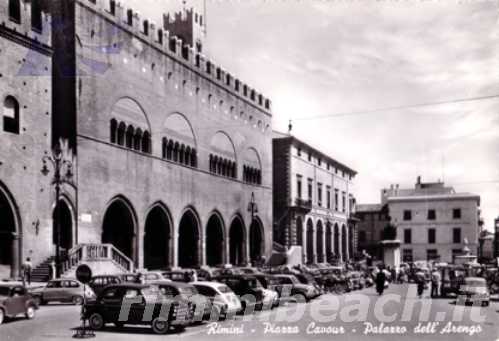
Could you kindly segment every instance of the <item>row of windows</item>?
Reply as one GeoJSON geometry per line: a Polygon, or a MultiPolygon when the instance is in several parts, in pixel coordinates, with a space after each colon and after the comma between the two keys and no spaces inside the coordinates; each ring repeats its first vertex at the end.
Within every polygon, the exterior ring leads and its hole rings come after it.
{"type": "Polygon", "coordinates": [[[243,169],[243,181],[253,184],[261,184],[262,175],[261,174],[261,170],[248,166],[244,166],[243,169]]]}
{"type": "Polygon", "coordinates": [[[20,130],[20,107],[19,103],[15,97],[11,96],[7,96],[4,101],[3,106],[3,131],[15,134],[19,134],[20,130]]]}
{"type": "Polygon", "coordinates": [[[210,154],[209,159],[210,168],[210,172],[219,175],[226,177],[233,178],[237,178],[237,166],[235,161],[232,161],[217,155],[210,154]]]}
{"type": "Polygon", "coordinates": [[[188,166],[196,168],[197,166],[197,153],[196,149],[187,145],[178,142],[171,139],[169,141],[165,136],[162,141],[162,157],[165,159],[182,164],[188,166]]]}
{"type": "MultiPolygon", "coordinates": [[[[426,252],[426,257],[428,261],[435,260],[439,260],[440,256],[437,249],[427,249],[426,252]]],[[[413,251],[412,249],[403,249],[402,254],[403,262],[414,262],[413,251]]],[[[453,259],[461,254],[462,254],[462,250],[460,249],[452,249],[452,257],[453,259]]]]}
{"type": "MultiPolygon", "coordinates": [[[[429,228],[427,231],[427,240],[428,244],[434,244],[437,242],[436,239],[436,229],[434,228],[429,228]]],[[[461,235],[461,228],[453,228],[452,233],[452,242],[455,243],[461,243],[462,238],[461,235]]],[[[405,244],[411,244],[412,242],[412,230],[410,229],[404,229],[404,239],[403,239],[405,244]]]]}
{"type": "Polygon", "coordinates": [[[111,120],[110,129],[111,142],[127,148],[139,151],[146,153],[151,154],[151,135],[147,130],[143,131],[139,128],[134,128],[133,125],[128,125],[123,122],[119,122],[114,119],[111,120]]]}
{"type": "MultiPolygon", "coordinates": [[[[334,173],[338,175],[340,171],[339,170],[338,168],[334,168],[329,162],[326,162],[326,168],[329,172],[333,167],[334,169],[334,173]]],[[[344,178],[348,178],[350,180],[354,179],[352,174],[347,174],[343,169],[341,172],[341,176],[344,178]]],[[[323,162],[321,157],[316,157],[315,159],[319,167],[322,167],[323,162]]],[[[307,158],[309,162],[313,162],[313,158],[312,153],[311,151],[308,151],[308,156],[307,158]]],[[[297,148],[297,156],[301,157],[302,156],[302,152],[301,148],[297,148]]]]}
{"type": "MultiPolygon", "coordinates": [[[[40,5],[41,0],[31,0],[31,26],[33,30],[40,32],[42,31],[42,16],[41,3],[40,5]]],[[[21,24],[21,0],[9,0],[9,4],[8,8],[9,14],[9,19],[17,24],[21,24]]]]}
{"type": "MultiPolygon", "coordinates": [[[[318,183],[317,186],[317,202],[318,206],[323,206],[323,193],[322,189],[324,184],[318,183]]],[[[326,208],[331,209],[332,200],[331,199],[331,187],[326,185],[326,208]]],[[[299,175],[297,175],[297,195],[298,199],[302,199],[302,177],[299,175]]],[[[308,178],[308,184],[307,191],[309,201],[312,202],[313,198],[313,180],[308,178]]],[[[334,188],[334,197],[335,211],[339,211],[339,190],[334,188]]],[[[346,212],[346,192],[343,191],[341,201],[342,212],[346,212]]],[[[354,200],[352,197],[352,201],[354,200]]]]}
{"type": "MultiPolygon", "coordinates": [[[[434,209],[428,209],[427,212],[427,220],[436,220],[437,218],[436,210],[434,209]]],[[[412,211],[410,210],[404,210],[403,213],[403,220],[406,221],[411,221],[412,219],[412,211]]],[[[452,211],[452,215],[453,219],[461,219],[461,209],[459,208],[454,208],[452,211]]]]}

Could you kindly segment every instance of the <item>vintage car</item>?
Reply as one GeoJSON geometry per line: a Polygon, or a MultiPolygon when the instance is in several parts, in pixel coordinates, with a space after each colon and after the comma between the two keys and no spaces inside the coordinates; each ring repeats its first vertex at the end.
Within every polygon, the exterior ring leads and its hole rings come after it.
{"type": "Polygon", "coordinates": [[[459,291],[460,287],[463,283],[465,278],[465,271],[463,268],[452,265],[443,266],[439,267],[439,271],[441,272],[441,296],[446,297],[453,295],[457,295],[459,291]]]}
{"type": "Polygon", "coordinates": [[[113,323],[116,327],[121,328],[126,324],[135,325],[151,325],[155,334],[166,334],[172,328],[179,330],[183,330],[192,320],[192,311],[189,302],[170,298],[162,294],[157,286],[145,284],[133,284],[123,284],[111,285],[105,288],[101,294],[94,300],[87,302],[84,307],[83,319],[88,320],[90,328],[97,330],[102,329],[106,323],[113,323]],[[128,310],[128,314],[123,314],[128,310]]]}
{"type": "Polygon", "coordinates": [[[38,308],[38,304],[22,285],[3,283],[0,286],[0,323],[1,325],[6,318],[12,318],[22,314],[28,319],[33,319],[35,316],[35,312],[38,308]]]}
{"type": "Polygon", "coordinates": [[[475,305],[488,306],[490,302],[490,295],[488,287],[485,279],[480,277],[466,277],[463,284],[459,287],[458,297],[455,304],[470,304],[475,305]]]}
{"type": "Polygon", "coordinates": [[[255,276],[249,275],[237,274],[232,275],[222,275],[215,278],[214,281],[226,284],[230,288],[238,295],[241,301],[242,306],[242,310],[245,311],[247,307],[251,307],[257,310],[261,310],[264,304],[265,293],[264,289],[260,283],[255,276]]]}
{"type": "Polygon", "coordinates": [[[158,281],[150,283],[159,287],[162,294],[172,298],[179,297],[190,302],[194,313],[193,318],[193,322],[199,322],[210,317],[212,310],[212,303],[209,299],[204,296],[199,294],[197,289],[192,284],[188,283],[169,281],[158,281]]]}
{"type": "Polygon", "coordinates": [[[357,271],[352,271],[347,273],[347,277],[352,287],[352,290],[359,290],[363,289],[366,285],[366,282],[364,277],[362,273],[357,271]]]}
{"type": "Polygon", "coordinates": [[[318,297],[321,293],[319,289],[312,285],[307,284],[303,284],[293,275],[274,275],[277,282],[276,289],[278,292],[281,300],[293,300],[293,299],[298,301],[307,302],[314,298],[318,297]]]}
{"type": "Polygon", "coordinates": [[[82,305],[85,299],[95,298],[95,294],[90,286],[86,286],[84,291],[83,284],[75,279],[57,279],[49,281],[44,287],[34,289],[31,293],[33,297],[40,306],[51,302],[72,303],[76,305],[82,305]]]}
{"type": "Polygon", "coordinates": [[[215,312],[214,316],[225,317],[235,314],[242,310],[242,306],[241,302],[234,292],[226,285],[222,283],[201,281],[191,283],[196,287],[199,294],[204,296],[208,298],[212,302],[213,308],[215,312]]]}

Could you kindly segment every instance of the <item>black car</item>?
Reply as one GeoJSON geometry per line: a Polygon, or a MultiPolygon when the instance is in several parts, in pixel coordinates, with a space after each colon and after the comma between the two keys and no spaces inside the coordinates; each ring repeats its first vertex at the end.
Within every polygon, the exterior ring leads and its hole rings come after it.
{"type": "Polygon", "coordinates": [[[165,334],[173,327],[180,330],[192,322],[192,311],[188,302],[177,299],[168,298],[167,296],[162,295],[158,287],[154,285],[130,284],[118,284],[107,286],[96,299],[85,304],[83,318],[88,320],[91,328],[95,330],[99,330],[103,328],[106,323],[112,323],[119,328],[123,327],[125,324],[140,325],[151,325],[153,330],[157,334],[165,334]]]}
{"type": "Polygon", "coordinates": [[[277,284],[276,288],[279,293],[280,299],[297,299],[304,302],[307,302],[314,298],[318,297],[321,293],[319,289],[312,285],[307,284],[303,284],[293,275],[275,275],[275,278],[278,284],[277,284]]]}
{"type": "Polygon", "coordinates": [[[251,275],[237,274],[232,275],[222,275],[215,278],[214,281],[219,282],[225,284],[240,298],[243,312],[246,311],[246,307],[253,307],[257,310],[262,308],[263,304],[264,294],[262,285],[255,276],[251,275]]]}
{"type": "Polygon", "coordinates": [[[120,284],[122,281],[119,276],[113,275],[100,275],[98,276],[93,276],[89,283],[88,284],[93,290],[96,295],[99,295],[103,290],[103,289],[109,285],[118,284],[120,284]]]}

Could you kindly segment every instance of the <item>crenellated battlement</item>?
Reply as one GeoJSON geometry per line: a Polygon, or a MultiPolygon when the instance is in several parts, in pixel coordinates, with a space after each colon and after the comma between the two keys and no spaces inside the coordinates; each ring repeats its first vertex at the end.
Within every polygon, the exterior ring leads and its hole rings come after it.
{"type": "MultiPolygon", "coordinates": [[[[232,74],[226,71],[221,67],[201,53],[197,52],[195,48],[184,43],[183,40],[163,28],[159,27],[151,20],[142,18],[139,12],[131,8],[124,7],[121,3],[114,0],[75,0],[80,4],[92,9],[95,13],[104,17],[109,21],[126,31],[132,34],[137,38],[172,58],[176,61],[233,94],[237,97],[248,103],[269,114],[271,113],[271,101],[232,74]]],[[[189,16],[196,16],[194,10],[190,9],[183,12],[175,13],[173,17],[166,16],[169,22],[175,22],[178,20],[187,20],[189,16]]]]}
{"type": "Polygon", "coordinates": [[[51,47],[51,16],[43,7],[42,0],[2,0],[0,3],[0,21],[1,29],[6,29],[11,32],[13,37],[21,38],[30,42],[35,48],[37,43],[39,47],[51,47]]]}

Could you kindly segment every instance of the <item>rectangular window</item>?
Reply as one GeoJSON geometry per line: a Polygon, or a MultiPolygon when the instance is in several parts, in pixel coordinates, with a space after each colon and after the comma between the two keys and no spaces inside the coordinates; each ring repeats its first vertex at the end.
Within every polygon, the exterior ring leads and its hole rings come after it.
{"type": "Polygon", "coordinates": [[[346,212],[346,193],[344,192],[342,192],[342,212],[346,212]]]}
{"type": "Polygon", "coordinates": [[[317,160],[318,166],[321,166],[322,162],[321,158],[318,158],[318,162],[317,160]]]}
{"type": "Polygon", "coordinates": [[[301,148],[297,148],[297,155],[300,156],[301,156],[301,148]]]}
{"type": "Polygon", "coordinates": [[[318,205],[321,206],[322,206],[322,185],[323,184],[319,183],[317,185],[317,195],[318,205]]]}
{"type": "Polygon", "coordinates": [[[429,230],[428,228],[428,243],[431,244],[435,244],[436,242],[436,230],[434,228],[430,228],[429,230]]]}
{"type": "Polygon", "coordinates": [[[297,196],[300,200],[302,197],[302,178],[301,176],[297,176],[297,196]]]}
{"type": "Polygon", "coordinates": [[[308,153],[308,161],[311,162],[312,160],[312,155],[310,151],[308,153]]]}
{"type": "Polygon", "coordinates": [[[453,209],[453,219],[461,219],[461,210],[460,208],[457,208],[453,209]]]}
{"type": "Polygon", "coordinates": [[[461,243],[461,228],[453,228],[453,243],[461,243]]]}
{"type": "Polygon", "coordinates": [[[328,172],[330,169],[330,165],[331,164],[327,163],[327,168],[328,172]]]}
{"type": "Polygon", "coordinates": [[[9,0],[9,8],[8,6],[9,14],[9,19],[14,22],[19,24],[21,21],[21,5],[20,0],[9,0]]]}
{"type": "Polygon", "coordinates": [[[331,189],[328,185],[327,190],[327,194],[326,192],[327,198],[326,197],[327,202],[327,209],[331,209],[331,189]]]}
{"type": "Polygon", "coordinates": [[[438,253],[436,249],[427,249],[427,260],[435,260],[439,259],[439,257],[438,253]]]}
{"type": "Polygon", "coordinates": [[[313,187],[312,183],[313,185],[313,181],[312,179],[308,179],[308,200],[311,201],[312,201],[313,197],[313,187]]]}
{"type": "Polygon", "coordinates": [[[404,210],[403,213],[403,219],[404,221],[408,221],[412,220],[412,211],[410,210],[404,210]]]}
{"type": "Polygon", "coordinates": [[[40,0],[32,0],[31,13],[31,26],[33,30],[37,32],[41,32],[42,30],[42,12],[40,4],[40,0]]]}
{"type": "Polygon", "coordinates": [[[404,229],[404,243],[407,244],[411,244],[412,242],[412,230],[410,229],[404,229]]]}
{"type": "Polygon", "coordinates": [[[430,220],[436,220],[436,213],[435,209],[430,209],[428,210],[427,219],[430,220]]]}
{"type": "Polygon", "coordinates": [[[403,249],[403,262],[412,262],[413,260],[413,256],[412,249],[403,249]]]}
{"type": "Polygon", "coordinates": [[[339,209],[338,205],[339,199],[339,194],[337,189],[335,189],[335,194],[334,201],[335,207],[335,211],[338,211],[339,209]]]}

